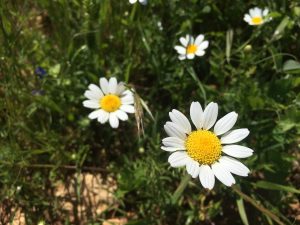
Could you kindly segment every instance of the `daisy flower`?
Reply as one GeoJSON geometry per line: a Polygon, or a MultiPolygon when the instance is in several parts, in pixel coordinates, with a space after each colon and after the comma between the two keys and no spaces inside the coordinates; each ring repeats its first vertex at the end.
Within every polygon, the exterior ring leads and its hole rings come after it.
{"type": "Polygon", "coordinates": [[[134,113],[135,111],[133,104],[134,104],[134,99],[133,94],[130,90],[126,90],[123,82],[118,83],[116,77],[110,77],[109,81],[105,78],[100,78],[99,83],[100,83],[100,87],[94,84],[91,84],[88,86],[89,90],[85,91],[84,96],[88,99],[83,102],[83,107],[94,109],[94,111],[87,116],[91,119],[97,119],[102,125],[108,121],[109,121],[111,127],[116,129],[119,125],[119,120],[125,121],[129,119],[127,113],[134,113]]]}
{"type": "Polygon", "coordinates": [[[266,8],[263,10],[257,7],[256,7],[249,10],[249,14],[245,14],[244,17],[244,21],[248,23],[249,25],[253,25],[255,26],[260,25],[270,20],[272,18],[267,18],[267,16],[269,12],[270,11],[266,8]]]}
{"type": "Polygon", "coordinates": [[[148,4],[147,3],[147,0],[129,0],[129,3],[133,4],[137,2],[139,2],[144,5],[148,4]]]}
{"type": "Polygon", "coordinates": [[[211,101],[203,111],[199,102],[192,102],[190,109],[190,117],[197,130],[192,130],[191,124],[185,115],[174,108],[169,114],[171,120],[164,125],[164,128],[169,137],[162,139],[163,146],[160,149],[173,153],[169,156],[168,161],[172,167],[181,167],[185,166],[188,173],[194,178],[199,177],[200,181],[204,188],[213,189],[215,182],[215,177],[228,187],[236,183],[232,174],[243,176],[247,176],[250,171],[245,165],[231,157],[240,158],[245,158],[253,155],[253,150],[243,146],[234,144],[248,137],[249,130],[245,128],[231,130],[237,120],[238,114],[235,112],[230,112],[216,122],[218,114],[218,104],[211,101]]]}
{"type": "Polygon", "coordinates": [[[192,59],[196,56],[203,56],[205,53],[205,49],[208,47],[209,43],[208,41],[204,41],[204,35],[201,34],[197,36],[195,40],[194,39],[191,35],[186,35],[186,37],[181,37],[179,40],[182,45],[182,46],[177,45],[174,47],[177,52],[178,52],[179,56],[178,58],[181,60],[188,59],[192,59]]]}

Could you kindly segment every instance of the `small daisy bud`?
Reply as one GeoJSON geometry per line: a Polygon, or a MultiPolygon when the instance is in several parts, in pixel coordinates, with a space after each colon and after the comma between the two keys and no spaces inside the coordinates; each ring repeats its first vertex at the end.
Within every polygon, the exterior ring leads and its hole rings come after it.
{"type": "Polygon", "coordinates": [[[246,45],[244,49],[245,52],[251,52],[252,50],[252,45],[246,45]]]}
{"type": "Polygon", "coordinates": [[[140,147],[138,151],[139,151],[140,154],[143,154],[145,151],[146,150],[142,147],[140,147]]]}
{"type": "Polygon", "coordinates": [[[76,154],[74,153],[71,155],[71,159],[75,160],[76,158],[76,154]]]}

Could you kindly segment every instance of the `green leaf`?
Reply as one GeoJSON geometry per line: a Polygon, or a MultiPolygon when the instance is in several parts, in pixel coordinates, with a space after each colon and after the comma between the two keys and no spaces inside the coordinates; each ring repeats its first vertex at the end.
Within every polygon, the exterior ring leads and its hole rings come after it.
{"type": "Polygon", "coordinates": [[[61,67],[61,65],[59,64],[57,64],[53,66],[51,68],[50,66],[49,73],[49,74],[53,76],[54,77],[58,77],[56,76],[60,73],[61,67]]]}
{"type": "Polygon", "coordinates": [[[281,38],[287,25],[289,24],[290,20],[291,19],[287,16],[285,16],[281,22],[277,27],[273,35],[273,39],[277,40],[281,38]]]}
{"type": "Polygon", "coordinates": [[[10,21],[6,18],[8,17],[3,16],[1,17],[2,21],[3,31],[5,31],[6,34],[10,34],[12,29],[11,29],[12,27],[10,21]]]}
{"type": "Polygon", "coordinates": [[[247,216],[244,205],[243,199],[241,198],[237,200],[237,204],[239,213],[242,221],[244,225],[249,225],[249,224],[247,216]]]}
{"type": "Polygon", "coordinates": [[[229,29],[226,34],[226,58],[227,62],[230,62],[231,49],[233,40],[233,30],[231,29],[229,29]]]}
{"type": "Polygon", "coordinates": [[[176,204],[176,202],[177,202],[179,198],[182,194],[191,178],[191,176],[187,174],[186,176],[182,178],[181,182],[172,196],[171,200],[172,204],[176,204]]]}
{"type": "Polygon", "coordinates": [[[300,63],[294,60],[288,60],[284,63],[283,67],[283,71],[285,72],[292,73],[300,73],[300,63]]]}
{"type": "Polygon", "coordinates": [[[281,120],[283,121],[279,121],[278,124],[281,132],[285,132],[295,127],[296,124],[292,121],[290,120],[281,120]]]}
{"type": "Polygon", "coordinates": [[[260,181],[256,183],[253,183],[254,186],[260,188],[264,189],[273,190],[284,191],[293,193],[300,194],[300,190],[295,189],[294,187],[282,185],[270,182],[264,181],[260,181]]]}

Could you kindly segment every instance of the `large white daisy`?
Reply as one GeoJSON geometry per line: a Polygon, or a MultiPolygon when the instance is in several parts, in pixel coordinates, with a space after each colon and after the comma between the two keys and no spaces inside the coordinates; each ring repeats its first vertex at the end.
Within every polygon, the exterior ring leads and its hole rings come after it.
{"type": "Polygon", "coordinates": [[[91,84],[88,86],[89,90],[85,91],[84,96],[89,99],[83,102],[83,106],[89,108],[94,109],[94,111],[87,116],[91,119],[96,119],[102,124],[109,122],[112,128],[117,128],[119,125],[119,120],[125,121],[129,119],[127,113],[134,113],[135,111],[133,104],[134,104],[134,98],[133,94],[130,90],[126,90],[123,82],[118,83],[116,77],[110,77],[109,81],[105,78],[100,78],[99,83],[100,83],[100,87],[94,84],[91,84]]]}
{"type": "Polygon", "coordinates": [[[146,5],[147,4],[147,0],[130,0],[128,1],[132,4],[135,4],[136,2],[140,2],[141,4],[146,5]]]}
{"type": "Polygon", "coordinates": [[[255,26],[260,25],[272,19],[267,17],[269,12],[270,11],[266,8],[263,10],[257,7],[256,7],[249,9],[249,14],[245,14],[244,17],[244,21],[248,23],[249,25],[253,25],[255,26]]]}
{"type": "Polygon", "coordinates": [[[174,47],[177,52],[178,52],[179,56],[178,58],[181,60],[188,59],[192,59],[196,56],[203,56],[205,53],[205,49],[208,47],[209,43],[208,41],[204,41],[204,35],[201,34],[197,36],[195,40],[194,39],[191,35],[186,35],[186,37],[181,37],[179,40],[183,46],[177,45],[174,47]]]}
{"type": "Polygon", "coordinates": [[[162,139],[163,144],[162,149],[173,153],[169,156],[168,161],[172,167],[180,167],[185,166],[188,173],[194,178],[199,177],[200,181],[204,188],[213,189],[215,182],[215,177],[228,187],[236,183],[232,174],[243,176],[247,176],[250,171],[245,165],[231,157],[240,158],[245,158],[253,155],[253,150],[244,146],[235,144],[248,136],[249,130],[245,128],[231,130],[237,120],[238,114],[234,112],[229,113],[216,122],[218,114],[218,107],[217,103],[212,102],[208,104],[203,112],[200,102],[192,102],[190,109],[190,117],[197,130],[193,130],[189,121],[186,116],[177,110],[173,109],[169,114],[171,120],[164,125],[164,128],[169,137],[162,139]]]}

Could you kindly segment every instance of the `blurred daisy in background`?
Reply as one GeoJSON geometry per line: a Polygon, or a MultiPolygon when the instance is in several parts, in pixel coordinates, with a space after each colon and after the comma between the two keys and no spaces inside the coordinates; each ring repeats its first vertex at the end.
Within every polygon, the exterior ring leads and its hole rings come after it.
{"type": "Polygon", "coordinates": [[[122,82],[118,83],[116,78],[113,77],[109,79],[109,81],[105,78],[100,78],[99,83],[100,83],[100,87],[94,84],[91,84],[88,86],[89,90],[85,91],[84,96],[88,99],[83,102],[83,107],[94,109],[94,111],[87,116],[91,119],[97,119],[102,125],[108,121],[109,121],[111,127],[116,129],[119,125],[119,120],[125,121],[129,119],[127,113],[134,113],[135,111],[133,104],[134,104],[134,98],[133,94],[130,90],[126,90],[126,88],[122,82]]]}
{"type": "Polygon", "coordinates": [[[245,14],[244,17],[244,21],[248,23],[249,25],[253,25],[255,26],[260,25],[272,19],[268,17],[269,11],[270,10],[266,8],[263,10],[257,7],[253,8],[252,7],[249,11],[249,14],[245,14]]]}
{"type": "Polygon", "coordinates": [[[139,2],[144,5],[148,4],[147,3],[147,0],[129,0],[130,3],[133,4],[137,2],[139,2]]]}
{"type": "Polygon", "coordinates": [[[249,130],[245,128],[231,130],[237,120],[238,114],[234,112],[229,113],[216,122],[218,114],[218,105],[213,102],[208,104],[203,112],[200,102],[192,102],[190,109],[190,117],[197,130],[193,130],[189,121],[186,116],[177,110],[173,109],[169,114],[171,120],[164,125],[164,128],[169,137],[162,139],[163,145],[161,149],[173,153],[168,157],[168,161],[172,167],[181,167],[185,166],[188,173],[194,178],[199,177],[200,181],[204,188],[213,189],[215,182],[215,177],[228,187],[236,183],[232,174],[243,176],[247,176],[250,171],[244,164],[233,158],[245,158],[253,155],[253,150],[244,146],[235,144],[248,136],[249,130]]]}
{"type": "Polygon", "coordinates": [[[186,35],[186,37],[181,37],[179,40],[182,45],[182,46],[177,45],[174,47],[177,52],[178,52],[179,56],[178,58],[181,60],[188,59],[192,59],[196,56],[203,56],[205,53],[205,49],[208,47],[209,43],[208,41],[204,41],[204,35],[201,34],[197,36],[195,40],[194,39],[191,35],[186,35]]]}

